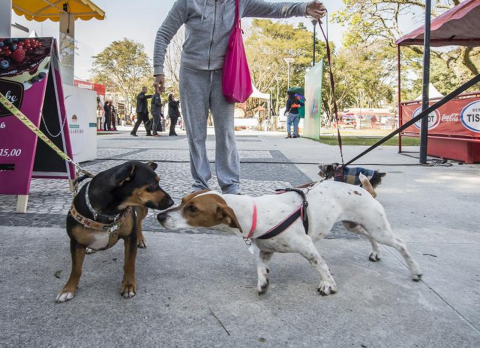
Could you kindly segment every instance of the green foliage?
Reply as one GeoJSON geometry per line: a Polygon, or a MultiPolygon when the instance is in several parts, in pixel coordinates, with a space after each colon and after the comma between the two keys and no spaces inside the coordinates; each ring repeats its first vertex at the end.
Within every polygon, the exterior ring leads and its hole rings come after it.
{"type": "MultiPolygon", "coordinates": [[[[374,45],[385,54],[384,60],[389,68],[384,73],[394,74],[392,67],[396,61],[395,41],[404,35],[399,25],[402,19],[418,18],[420,23],[423,16],[425,5],[424,1],[412,0],[342,0],[345,6],[331,17],[334,21],[341,24],[347,28],[344,38],[344,44],[345,48],[354,47],[367,47],[374,45]]],[[[480,50],[463,47],[445,51],[432,50],[430,75],[431,81],[441,93],[446,94],[478,73],[478,66],[480,50]]],[[[421,93],[422,81],[422,55],[423,51],[421,46],[412,46],[407,48],[402,48],[402,100],[413,99],[421,93]]],[[[438,0],[432,13],[433,17],[459,4],[460,0],[438,0]]]]}
{"type": "MultiPolygon", "coordinates": [[[[290,86],[304,86],[304,76],[307,68],[311,67],[313,58],[313,39],[312,32],[307,30],[306,24],[300,23],[297,28],[290,24],[268,20],[255,19],[248,31],[245,43],[245,47],[251,73],[255,85],[261,92],[271,92],[274,101],[274,105],[277,105],[276,95],[277,89],[277,82],[275,77],[279,77],[279,97],[280,105],[283,106],[286,95],[288,74],[287,65],[283,58],[289,57],[294,58],[294,62],[290,66],[290,86]]],[[[325,56],[325,44],[316,38],[316,58],[317,62],[325,56]]]]}
{"type": "Polygon", "coordinates": [[[125,38],[121,41],[114,41],[100,53],[93,57],[93,65],[92,72],[94,77],[94,81],[106,85],[107,91],[119,93],[126,100],[126,109],[129,111],[136,103],[136,96],[140,91],[142,86],[147,86],[153,93],[152,80],[152,68],[143,44],[125,38]]]}
{"type": "MultiPolygon", "coordinates": [[[[383,137],[366,137],[346,136],[342,136],[342,145],[355,146],[370,146],[374,144],[383,137]]],[[[338,146],[338,141],[336,136],[320,136],[320,140],[312,139],[321,143],[330,145],[334,146],[338,146]]],[[[420,145],[420,138],[402,137],[402,146],[416,146],[420,145]]],[[[384,142],[381,146],[398,146],[398,135],[384,142]]]]}

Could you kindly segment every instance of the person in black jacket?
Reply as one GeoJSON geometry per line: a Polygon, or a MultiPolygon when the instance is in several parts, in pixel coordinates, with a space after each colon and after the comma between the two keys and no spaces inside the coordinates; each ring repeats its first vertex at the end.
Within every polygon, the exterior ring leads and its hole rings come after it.
{"type": "Polygon", "coordinates": [[[172,136],[177,136],[176,132],[175,131],[175,127],[177,123],[178,118],[180,117],[179,105],[180,101],[175,101],[173,94],[169,94],[168,101],[168,106],[169,110],[168,114],[170,119],[170,128],[169,135],[172,136]]]}
{"type": "Polygon", "coordinates": [[[162,103],[160,95],[157,91],[153,96],[151,102],[151,113],[153,117],[153,125],[152,130],[153,136],[157,136],[159,137],[158,131],[163,132],[161,120],[162,114],[162,103]]]}
{"type": "Polygon", "coordinates": [[[103,130],[105,131],[109,131],[111,127],[111,112],[110,103],[109,101],[105,101],[104,106],[104,121],[103,130]]]}
{"type": "Polygon", "coordinates": [[[287,138],[295,138],[299,137],[297,132],[298,128],[299,118],[299,110],[301,106],[304,106],[304,104],[293,92],[288,92],[288,99],[287,99],[285,115],[287,115],[287,138]],[[290,130],[293,125],[293,137],[291,134],[290,130]]]}
{"type": "MultiPolygon", "coordinates": [[[[146,125],[145,124],[148,120],[148,104],[147,99],[152,98],[152,95],[146,95],[147,89],[147,87],[142,87],[142,91],[138,94],[137,99],[137,104],[136,108],[137,116],[137,120],[131,133],[132,136],[137,136],[136,132],[137,132],[139,126],[140,126],[141,122],[144,122],[144,126],[146,125]]],[[[152,136],[151,132],[146,127],[147,135],[148,136],[152,136]]]]}

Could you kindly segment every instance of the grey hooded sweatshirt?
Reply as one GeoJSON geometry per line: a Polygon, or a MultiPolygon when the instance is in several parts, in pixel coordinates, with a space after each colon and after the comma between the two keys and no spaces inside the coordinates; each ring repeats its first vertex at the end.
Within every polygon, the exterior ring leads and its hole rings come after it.
{"type": "MultiPolygon", "coordinates": [[[[234,24],[236,0],[177,0],[159,29],[156,37],[154,49],[154,75],[164,74],[164,62],[168,44],[183,24],[185,24],[185,41],[182,52],[181,63],[184,67],[202,70],[217,70],[223,68],[224,60],[230,34],[234,24]]],[[[271,3],[261,0],[239,0],[241,17],[282,18],[305,16],[308,3],[295,3],[291,2],[271,3]]]]}

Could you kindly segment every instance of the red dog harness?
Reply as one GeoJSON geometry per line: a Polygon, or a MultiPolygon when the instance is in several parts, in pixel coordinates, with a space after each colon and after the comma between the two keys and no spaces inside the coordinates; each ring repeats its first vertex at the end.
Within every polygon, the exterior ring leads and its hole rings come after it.
{"type": "MultiPolygon", "coordinates": [[[[302,218],[302,222],[305,230],[305,233],[308,234],[308,226],[309,228],[307,210],[308,204],[305,193],[301,189],[288,188],[284,189],[280,189],[275,191],[279,194],[290,192],[297,192],[302,196],[303,200],[302,204],[292,213],[286,218],[263,234],[253,239],[269,239],[274,237],[284,231],[294,223],[298,218],[302,218]]],[[[251,228],[247,237],[246,236],[246,240],[252,239],[252,236],[256,229],[257,221],[257,208],[255,202],[254,203],[253,215],[251,228]]]]}

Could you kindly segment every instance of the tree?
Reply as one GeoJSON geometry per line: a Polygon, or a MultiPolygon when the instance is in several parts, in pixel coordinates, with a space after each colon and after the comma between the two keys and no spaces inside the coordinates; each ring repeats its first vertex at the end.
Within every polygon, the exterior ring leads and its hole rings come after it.
{"type": "MultiPolygon", "coordinates": [[[[401,20],[407,18],[423,17],[425,2],[416,0],[342,0],[346,7],[334,14],[333,20],[347,27],[347,31],[344,38],[344,46],[367,46],[378,43],[385,51],[395,47],[395,41],[404,34],[401,29],[401,20]]],[[[480,72],[474,63],[478,58],[480,50],[469,47],[460,47],[447,51],[432,50],[432,66],[437,68],[431,70],[431,79],[436,85],[440,92],[447,93],[455,86],[470,79],[472,75],[476,75],[480,72]],[[448,82],[454,81],[459,82],[455,85],[448,82]]],[[[404,77],[412,79],[412,75],[415,76],[411,82],[407,80],[405,86],[409,86],[414,89],[401,92],[407,95],[412,95],[420,93],[418,80],[421,76],[422,65],[418,63],[423,51],[421,46],[409,46],[409,49],[403,49],[403,62],[408,62],[407,72],[404,77]]],[[[460,3],[460,0],[437,0],[435,9],[431,12],[434,17],[460,3]]],[[[389,60],[396,61],[395,51],[390,51],[389,60]]]]}
{"type": "Polygon", "coordinates": [[[168,47],[166,56],[164,64],[167,83],[166,93],[172,93],[175,95],[179,95],[179,74],[181,62],[181,54],[183,46],[185,39],[185,30],[183,26],[181,28],[173,38],[170,43],[168,47]]]}
{"type": "MultiPolygon", "coordinates": [[[[284,101],[287,88],[287,65],[283,59],[287,57],[291,57],[295,59],[294,63],[290,65],[290,86],[303,86],[305,73],[307,68],[311,67],[313,57],[312,40],[312,32],[308,31],[305,26],[301,23],[296,27],[290,24],[268,20],[255,19],[247,32],[245,43],[245,47],[252,78],[256,87],[261,91],[277,90],[277,82],[275,77],[280,77],[279,84],[280,88],[279,99],[284,101]]],[[[316,56],[319,61],[325,54],[325,45],[317,39],[316,42],[316,56]]],[[[276,101],[276,91],[271,99],[275,100],[275,105],[281,101],[276,101]]],[[[249,105],[250,109],[256,105],[249,105]]]]}
{"type": "Polygon", "coordinates": [[[121,41],[114,41],[100,53],[93,57],[93,66],[92,70],[95,82],[105,84],[108,91],[118,93],[125,99],[126,105],[126,110],[130,111],[132,106],[136,106],[136,96],[144,85],[153,91],[152,84],[153,83],[152,76],[153,73],[150,61],[145,51],[143,44],[125,38],[121,41]]]}

